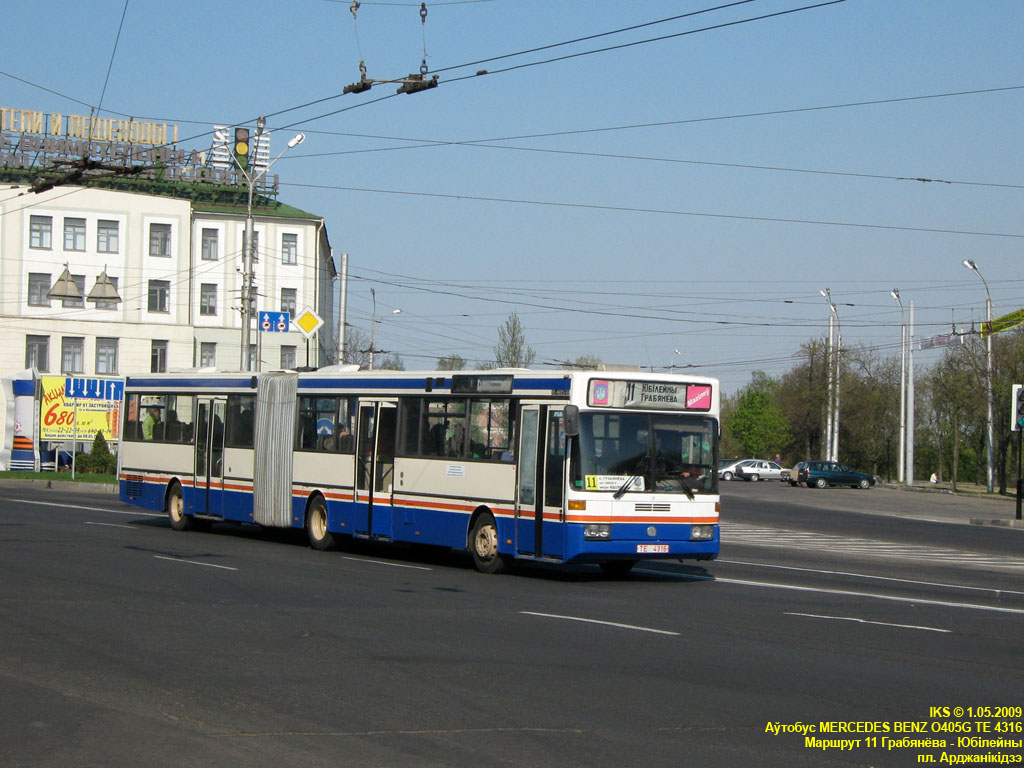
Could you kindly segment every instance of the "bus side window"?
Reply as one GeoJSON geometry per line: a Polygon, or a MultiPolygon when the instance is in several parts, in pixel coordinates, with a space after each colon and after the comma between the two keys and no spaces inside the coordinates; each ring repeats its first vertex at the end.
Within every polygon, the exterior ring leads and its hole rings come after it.
{"type": "Polygon", "coordinates": [[[565,439],[563,423],[563,412],[559,410],[552,410],[549,414],[547,434],[547,454],[545,464],[545,484],[544,493],[546,506],[561,507],[563,502],[563,471],[565,456],[565,439]]]}

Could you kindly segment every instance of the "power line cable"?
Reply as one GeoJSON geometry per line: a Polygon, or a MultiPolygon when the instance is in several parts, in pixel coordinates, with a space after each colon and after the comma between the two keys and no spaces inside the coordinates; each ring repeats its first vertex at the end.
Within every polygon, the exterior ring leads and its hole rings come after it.
{"type": "Polygon", "coordinates": [[[1024,239],[1024,233],[1014,233],[891,225],[853,222],[718,213],[579,203],[481,196],[432,192],[421,192],[327,185],[282,182],[281,186],[430,198],[454,200],[469,200],[473,201],[562,208],[695,217],[734,220],[868,229],[1000,238],[1024,239]]]}

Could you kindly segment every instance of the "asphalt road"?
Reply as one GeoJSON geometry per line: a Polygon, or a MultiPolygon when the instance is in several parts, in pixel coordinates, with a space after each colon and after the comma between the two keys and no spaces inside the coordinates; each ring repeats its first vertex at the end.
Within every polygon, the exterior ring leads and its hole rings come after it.
{"type": "Polygon", "coordinates": [[[104,496],[0,486],[0,766],[630,766],[897,766],[917,764],[917,755],[1019,753],[1019,748],[960,748],[949,729],[969,721],[931,708],[975,708],[969,722],[1021,722],[1012,710],[998,718],[976,708],[1024,705],[1024,531],[968,525],[969,509],[939,510],[923,520],[900,505],[940,504],[897,492],[794,489],[774,482],[725,486],[722,558],[702,568],[668,561],[645,565],[623,580],[608,580],[595,568],[524,568],[509,576],[483,576],[461,554],[369,545],[325,554],[308,549],[301,534],[222,525],[207,533],[174,533],[164,521],[104,496]],[[912,738],[946,738],[948,748],[882,746],[909,721],[929,731],[912,738]],[[874,733],[820,733],[822,722],[873,723],[874,733]],[[877,744],[822,748],[806,738],[863,740],[871,735],[877,744]],[[772,732],[775,725],[814,724],[815,733],[772,732]]]}

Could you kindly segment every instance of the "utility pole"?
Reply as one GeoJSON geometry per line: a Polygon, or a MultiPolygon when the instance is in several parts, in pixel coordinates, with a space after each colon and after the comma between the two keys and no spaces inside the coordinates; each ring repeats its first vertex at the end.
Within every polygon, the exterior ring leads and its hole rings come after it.
{"type": "MultiPolygon", "coordinates": [[[[252,175],[239,159],[238,155],[248,156],[248,138],[247,134],[244,150],[240,152],[237,146],[239,136],[236,129],[236,151],[232,152],[232,159],[247,183],[247,211],[244,248],[242,249],[241,336],[240,370],[248,372],[252,369],[251,360],[249,352],[251,325],[253,313],[254,271],[255,258],[254,225],[252,208],[255,186],[267,173],[274,164],[290,149],[304,141],[305,135],[301,132],[291,139],[284,150],[271,161],[259,172],[252,175]]],[[[267,121],[263,116],[257,120],[257,139],[262,135],[267,121]]]]}
{"type": "Polygon", "coordinates": [[[348,267],[348,253],[341,253],[341,276],[339,306],[338,333],[337,364],[344,364],[346,325],[347,293],[348,267]]]}
{"type": "Polygon", "coordinates": [[[908,364],[907,377],[908,381],[906,397],[907,403],[907,446],[906,469],[906,485],[912,488],[914,480],[914,432],[915,428],[914,407],[914,372],[913,349],[914,327],[914,301],[909,302],[909,327],[907,339],[908,345],[908,364]]]}

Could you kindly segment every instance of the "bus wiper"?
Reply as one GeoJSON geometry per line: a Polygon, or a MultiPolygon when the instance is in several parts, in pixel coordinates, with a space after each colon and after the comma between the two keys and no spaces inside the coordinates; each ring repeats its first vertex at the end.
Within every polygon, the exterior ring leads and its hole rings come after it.
{"type": "Polygon", "coordinates": [[[640,460],[633,473],[625,482],[613,495],[613,499],[617,500],[621,498],[635,481],[637,479],[642,476],[642,472],[646,469],[647,457],[645,454],[640,460]]]}
{"type": "Polygon", "coordinates": [[[687,497],[691,501],[695,501],[695,496],[693,490],[686,481],[687,480],[680,475],[679,480],[687,497]]]}

